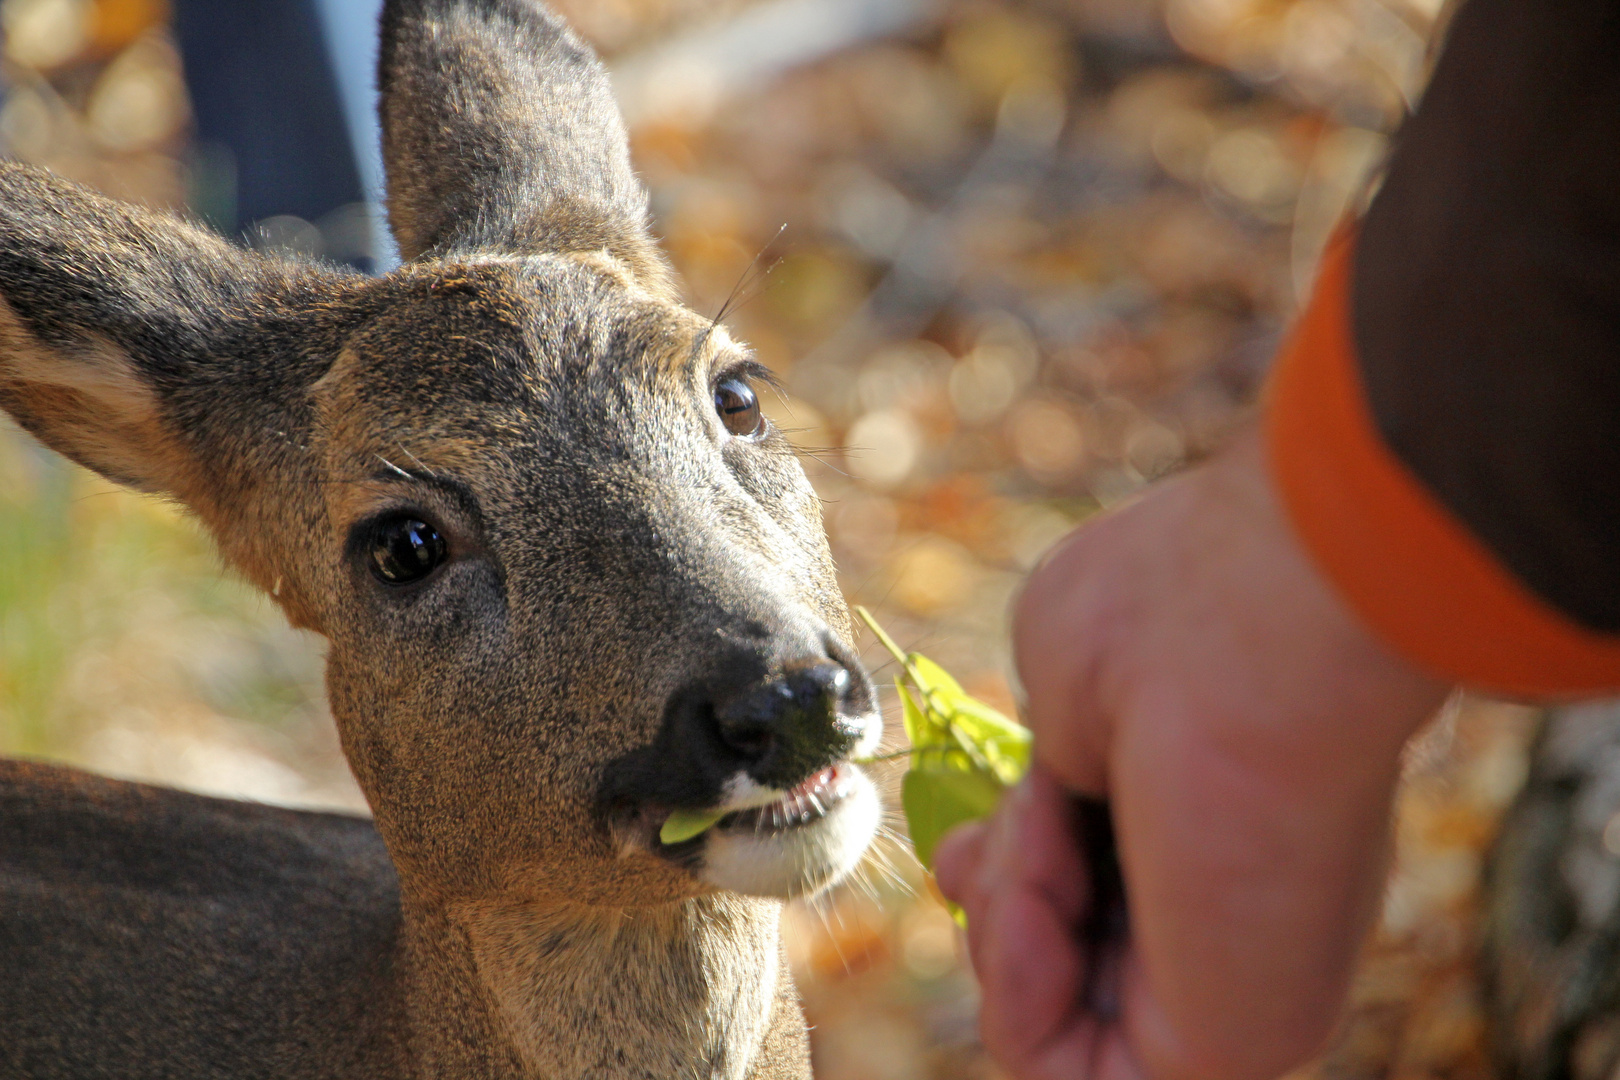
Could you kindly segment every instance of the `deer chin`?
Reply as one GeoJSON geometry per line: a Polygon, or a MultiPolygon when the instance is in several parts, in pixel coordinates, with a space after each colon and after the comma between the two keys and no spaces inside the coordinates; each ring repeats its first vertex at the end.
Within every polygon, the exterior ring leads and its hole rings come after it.
{"type": "Polygon", "coordinates": [[[876,835],[882,808],[874,785],[856,765],[844,761],[824,769],[787,791],[764,788],[739,772],[727,783],[726,815],[703,836],[701,858],[694,868],[697,878],[714,887],[748,895],[786,899],[812,894],[837,883],[855,867],[876,835]]]}

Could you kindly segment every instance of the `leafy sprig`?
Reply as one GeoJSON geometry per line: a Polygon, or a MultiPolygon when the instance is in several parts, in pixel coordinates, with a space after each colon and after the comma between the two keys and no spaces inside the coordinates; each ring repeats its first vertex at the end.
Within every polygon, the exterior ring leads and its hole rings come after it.
{"type": "Polygon", "coordinates": [[[895,681],[902,705],[904,729],[911,743],[911,765],[902,780],[901,799],[916,855],[925,868],[933,870],[935,850],[940,839],[953,826],[989,816],[1004,790],[1020,780],[1030,765],[1032,736],[1029,730],[969,694],[936,663],[917,652],[904,652],[863,606],[853,610],[902,668],[895,681]]]}
{"type": "MultiPolygon", "coordinates": [[[[863,606],[853,610],[902,668],[895,682],[902,705],[904,727],[911,744],[909,749],[856,762],[862,765],[909,755],[910,767],[902,780],[901,799],[917,859],[928,869],[933,870],[935,849],[942,835],[958,824],[987,817],[994,810],[1004,789],[1018,782],[1029,767],[1032,737],[1030,731],[964,691],[957,681],[933,661],[919,653],[903,651],[863,606]]],[[[674,810],[662,825],[659,836],[664,845],[679,844],[702,834],[724,817],[724,811],[706,810],[674,810]]]]}

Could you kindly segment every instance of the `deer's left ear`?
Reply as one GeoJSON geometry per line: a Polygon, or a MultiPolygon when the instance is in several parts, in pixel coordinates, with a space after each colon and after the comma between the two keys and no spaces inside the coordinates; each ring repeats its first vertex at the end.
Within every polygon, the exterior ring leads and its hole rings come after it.
{"type": "Polygon", "coordinates": [[[224,360],[226,340],[263,316],[270,296],[285,295],[302,272],[269,262],[198,228],[95,195],[48,173],[16,163],[0,163],[0,406],[46,445],[116,482],[198,503],[207,499],[206,472],[228,464],[228,450],[266,425],[249,420],[250,404],[262,414],[269,405],[253,364],[224,360]]]}
{"type": "Polygon", "coordinates": [[[199,514],[218,540],[226,558],[278,599],[296,623],[311,625],[313,606],[297,590],[277,528],[295,514],[296,493],[309,489],[312,465],[304,445],[308,422],[305,390],[331,362],[312,342],[350,281],[330,270],[273,261],[232,246],[216,235],[168,217],[112,201],[33,167],[0,161],[0,407],[49,447],[116,482],[175,497],[199,514]],[[289,591],[277,588],[285,574],[289,591]]]}
{"type": "Polygon", "coordinates": [[[47,345],[5,299],[0,297],[0,406],[47,446],[114,481],[148,492],[172,491],[180,485],[183,466],[161,422],[155,393],[139,376],[126,354],[105,338],[89,337],[76,342],[47,345]]]}

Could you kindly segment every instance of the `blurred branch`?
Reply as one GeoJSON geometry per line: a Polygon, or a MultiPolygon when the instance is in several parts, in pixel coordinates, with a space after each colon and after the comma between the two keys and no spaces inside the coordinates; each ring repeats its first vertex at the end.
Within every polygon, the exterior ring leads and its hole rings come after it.
{"type": "Polygon", "coordinates": [[[611,66],[616,92],[629,127],[665,118],[705,118],[724,99],[765,84],[785,72],[816,61],[863,42],[898,34],[932,22],[940,13],[936,0],[767,0],[730,19],[689,32],[619,60],[611,66]]]}

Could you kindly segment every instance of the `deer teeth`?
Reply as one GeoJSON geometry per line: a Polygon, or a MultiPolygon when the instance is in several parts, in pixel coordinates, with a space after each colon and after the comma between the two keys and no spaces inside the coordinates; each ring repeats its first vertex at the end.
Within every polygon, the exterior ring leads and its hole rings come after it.
{"type": "Polygon", "coordinates": [[[823,769],[786,792],[778,793],[772,801],[752,806],[745,806],[727,814],[718,824],[721,829],[747,828],[757,834],[811,824],[825,817],[852,792],[851,766],[840,764],[823,769]]]}

